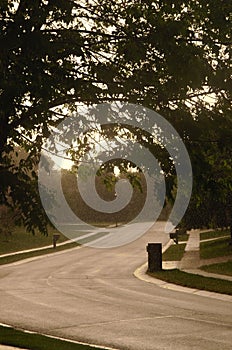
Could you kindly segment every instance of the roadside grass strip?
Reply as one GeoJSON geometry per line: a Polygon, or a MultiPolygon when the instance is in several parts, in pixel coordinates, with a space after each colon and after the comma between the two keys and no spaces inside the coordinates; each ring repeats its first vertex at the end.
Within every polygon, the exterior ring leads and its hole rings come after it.
{"type": "Polygon", "coordinates": [[[189,234],[185,233],[183,234],[179,234],[178,237],[178,241],[180,242],[184,242],[188,241],[189,237],[189,234]]]}
{"type": "Polygon", "coordinates": [[[84,343],[61,339],[47,335],[43,335],[36,333],[32,332],[24,331],[6,326],[0,325],[0,344],[2,345],[13,346],[26,349],[35,350],[99,350],[106,349],[113,350],[113,349],[101,346],[91,345],[84,343]]]}
{"type": "Polygon", "coordinates": [[[228,262],[212,264],[210,265],[204,265],[199,268],[207,272],[219,274],[225,275],[232,276],[232,261],[228,261],[228,262]]]}
{"type": "Polygon", "coordinates": [[[230,234],[229,230],[214,230],[216,231],[211,231],[201,232],[200,235],[200,240],[210,239],[215,238],[227,236],[230,236],[230,234]]]}
{"type": "Polygon", "coordinates": [[[181,271],[177,269],[170,270],[164,270],[152,273],[148,272],[146,273],[151,276],[167,282],[169,283],[173,283],[178,285],[195,289],[203,290],[212,292],[225,294],[232,295],[232,282],[230,281],[207,277],[202,276],[181,271]]]}
{"type": "Polygon", "coordinates": [[[162,255],[162,260],[165,261],[180,261],[182,258],[185,250],[186,244],[184,243],[180,244],[171,245],[162,255]]]}
{"type": "Polygon", "coordinates": [[[229,238],[224,238],[206,242],[201,242],[200,245],[200,258],[203,259],[208,259],[215,258],[223,256],[227,256],[231,255],[232,257],[232,246],[230,245],[229,244],[230,238],[228,237],[229,238]]]}
{"type": "Polygon", "coordinates": [[[0,265],[9,264],[21,260],[25,259],[54,253],[65,250],[77,247],[78,245],[77,243],[73,242],[74,243],[69,243],[64,245],[58,246],[54,249],[55,248],[49,248],[41,250],[39,250],[23,253],[17,253],[13,255],[2,257],[0,257],[0,265]]]}
{"type": "MultiPolygon", "coordinates": [[[[59,234],[59,239],[57,243],[61,243],[67,240],[67,237],[66,237],[56,230],[52,228],[49,228],[48,236],[36,231],[34,235],[31,233],[26,231],[25,227],[19,227],[15,226],[12,230],[12,233],[5,236],[3,228],[0,234],[0,255],[1,255],[13,252],[18,252],[24,250],[43,247],[47,246],[52,245],[53,238],[53,234],[59,234]]],[[[1,231],[1,225],[0,228],[1,231]]]]}

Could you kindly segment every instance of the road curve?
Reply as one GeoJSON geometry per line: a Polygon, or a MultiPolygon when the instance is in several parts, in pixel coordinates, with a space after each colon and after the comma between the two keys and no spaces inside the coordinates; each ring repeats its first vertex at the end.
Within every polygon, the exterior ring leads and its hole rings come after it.
{"type": "Polygon", "coordinates": [[[232,304],[227,302],[186,293],[163,289],[155,285],[144,282],[134,277],[132,272],[147,259],[146,246],[147,242],[158,242],[167,243],[168,235],[163,233],[163,223],[157,223],[148,233],[133,243],[119,248],[107,249],[79,248],[32,260],[0,267],[0,322],[53,335],[112,347],[120,349],[143,350],[170,349],[187,350],[191,349],[212,350],[230,350],[232,341],[232,304]]]}

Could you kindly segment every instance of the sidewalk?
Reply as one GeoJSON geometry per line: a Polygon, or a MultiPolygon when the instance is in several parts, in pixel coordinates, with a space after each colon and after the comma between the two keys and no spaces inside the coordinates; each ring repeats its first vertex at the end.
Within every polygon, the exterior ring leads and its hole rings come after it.
{"type": "Polygon", "coordinates": [[[194,230],[189,234],[189,238],[186,245],[184,255],[180,263],[180,264],[179,268],[182,270],[186,270],[192,268],[196,268],[200,267],[201,263],[200,262],[200,231],[198,230],[194,230]]]}
{"type": "MultiPolygon", "coordinates": [[[[186,244],[184,255],[181,261],[163,261],[162,264],[164,270],[173,269],[179,269],[188,273],[200,275],[208,277],[227,280],[232,282],[232,276],[222,275],[221,274],[209,273],[199,269],[200,266],[208,264],[208,262],[211,264],[220,262],[225,261],[232,260],[232,257],[222,257],[215,259],[208,259],[200,260],[200,230],[195,230],[190,232],[189,239],[187,242],[182,242],[179,244],[186,244]]],[[[154,277],[147,274],[148,265],[147,262],[141,266],[134,271],[134,276],[139,279],[145,282],[155,284],[160,287],[165,289],[182,292],[202,296],[232,303],[232,296],[230,295],[207,291],[193,288],[185,287],[172,283],[167,282],[154,277]]],[[[163,247],[162,252],[166,251],[173,243],[171,240],[163,247]]]]}
{"type": "MultiPolygon", "coordinates": [[[[207,277],[211,277],[225,280],[232,281],[232,276],[225,275],[212,273],[207,272],[200,269],[200,266],[207,265],[224,262],[232,260],[232,257],[227,256],[209,259],[200,259],[200,230],[194,230],[189,233],[189,238],[186,244],[185,251],[183,257],[181,261],[171,261],[163,262],[164,269],[170,269],[177,268],[183,271],[190,273],[201,275],[207,277]]],[[[203,240],[205,241],[210,241],[213,239],[203,240]]]]}

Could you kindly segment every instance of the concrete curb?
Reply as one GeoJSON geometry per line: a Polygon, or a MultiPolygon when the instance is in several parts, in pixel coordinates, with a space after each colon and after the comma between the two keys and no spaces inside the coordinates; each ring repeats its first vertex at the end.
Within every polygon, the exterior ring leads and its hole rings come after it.
{"type": "MultiPolygon", "coordinates": [[[[0,255],[0,258],[7,257],[11,256],[18,255],[30,252],[36,251],[40,251],[45,250],[50,248],[54,248],[53,247],[52,243],[51,245],[40,247],[34,248],[18,251],[5,254],[0,255]]],[[[66,245],[70,243],[72,243],[75,241],[69,240],[61,243],[57,243],[57,247],[66,245]]],[[[54,251],[55,253],[55,250],[54,251]]]]}
{"type": "Polygon", "coordinates": [[[196,289],[185,287],[171,283],[166,282],[146,274],[147,268],[147,263],[146,263],[141,266],[135,270],[134,275],[137,278],[145,282],[152,283],[162,288],[175,291],[187,293],[216,299],[229,302],[232,302],[232,296],[229,295],[212,292],[196,289]]]}
{"type": "Polygon", "coordinates": [[[66,253],[67,253],[67,251],[71,252],[71,251],[80,249],[83,247],[81,246],[77,246],[77,247],[66,249],[59,251],[55,251],[51,253],[43,254],[36,256],[28,258],[23,258],[17,261],[6,264],[4,264],[0,265],[0,269],[5,267],[21,265],[21,264],[28,263],[32,261],[42,259],[47,257],[51,257],[56,255],[60,255],[66,253]]]}
{"type": "Polygon", "coordinates": [[[216,278],[219,279],[228,281],[232,281],[232,276],[230,276],[219,274],[207,272],[203,270],[199,269],[195,268],[197,269],[180,269],[183,271],[187,273],[200,275],[204,277],[216,278]]]}
{"type": "MultiPolygon", "coordinates": [[[[147,262],[141,266],[136,269],[133,274],[135,277],[143,281],[148,283],[152,283],[162,288],[163,288],[175,291],[183,292],[196,295],[204,296],[210,298],[218,299],[219,300],[232,302],[232,296],[224,294],[206,291],[182,286],[171,283],[166,282],[162,280],[150,276],[146,273],[147,271],[148,266],[147,262]]],[[[162,253],[163,253],[173,244],[173,240],[169,240],[167,244],[162,248],[162,253]]],[[[197,269],[196,270],[192,270],[191,273],[197,274],[202,274],[203,276],[203,271],[199,270],[199,273],[197,269]]],[[[212,274],[214,276],[210,276],[211,274],[207,272],[207,277],[212,277],[217,278],[218,275],[214,274],[212,274]]],[[[185,270],[185,272],[190,273],[190,270],[185,270]]],[[[219,274],[219,278],[223,279],[219,274]]],[[[177,265],[176,268],[178,267],[177,265]]]]}

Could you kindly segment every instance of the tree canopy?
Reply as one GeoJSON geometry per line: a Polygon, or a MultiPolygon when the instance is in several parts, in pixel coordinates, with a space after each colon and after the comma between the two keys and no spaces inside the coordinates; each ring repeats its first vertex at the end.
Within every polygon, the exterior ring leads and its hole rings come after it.
{"type": "MultiPolygon", "coordinates": [[[[109,101],[127,101],[144,105],[160,113],[177,129],[187,146],[192,162],[194,175],[193,208],[200,208],[206,200],[212,204],[218,202],[231,214],[231,158],[231,91],[230,68],[231,26],[230,22],[231,3],[223,0],[196,1],[168,0],[84,0],[80,1],[70,0],[0,0],[0,181],[1,203],[19,207],[22,213],[21,219],[30,231],[37,227],[42,231],[46,232],[46,217],[41,207],[37,189],[37,176],[36,169],[43,141],[50,134],[51,128],[58,124],[71,111],[78,110],[80,104],[91,104],[109,101]],[[26,150],[25,156],[17,159],[16,147],[26,150]]],[[[206,224],[215,217],[212,210],[208,207],[206,224]]]]}

